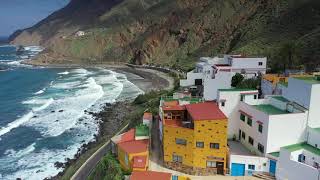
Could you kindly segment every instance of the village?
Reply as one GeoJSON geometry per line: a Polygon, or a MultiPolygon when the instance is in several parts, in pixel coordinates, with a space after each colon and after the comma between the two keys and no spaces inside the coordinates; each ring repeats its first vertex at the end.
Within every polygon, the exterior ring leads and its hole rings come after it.
{"type": "Polygon", "coordinates": [[[201,58],[193,70],[187,73],[186,79],[180,79],[180,89],[171,96],[162,96],[159,103],[159,114],[153,114],[146,111],[141,119],[141,124],[124,133],[112,138],[112,152],[118,159],[122,168],[133,173],[127,177],[131,180],[156,179],[167,180],[181,180],[232,177],[252,177],[269,180],[276,179],[288,179],[292,180],[311,179],[318,179],[320,173],[319,169],[320,157],[320,123],[318,110],[320,94],[320,75],[300,72],[289,72],[285,74],[267,74],[267,57],[246,57],[239,55],[224,55],[223,57],[201,58]],[[257,89],[247,88],[236,88],[232,86],[234,77],[240,74],[245,79],[254,79],[261,78],[261,83],[257,89]]]}

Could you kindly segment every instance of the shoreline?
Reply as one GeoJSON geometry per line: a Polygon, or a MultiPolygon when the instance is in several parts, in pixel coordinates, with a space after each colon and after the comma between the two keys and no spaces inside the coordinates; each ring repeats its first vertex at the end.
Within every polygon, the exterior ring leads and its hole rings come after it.
{"type": "MultiPolygon", "coordinates": [[[[56,168],[62,168],[64,169],[54,176],[46,178],[49,179],[63,179],[67,172],[69,168],[72,168],[74,166],[78,166],[80,162],[87,158],[88,155],[92,154],[96,149],[98,147],[108,141],[115,134],[127,123],[132,123],[130,122],[126,122],[125,116],[131,112],[139,111],[132,103],[135,98],[131,99],[133,100],[127,101],[118,101],[114,103],[110,104],[108,103],[104,105],[103,110],[97,113],[93,113],[88,111],[85,113],[91,114],[95,121],[99,122],[99,128],[93,139],[88,143],[81,144],[81,145],[76,154],[71,158],[67,158],[65,163],[60,162],[56,162],[55,165],[56,168]]],[[[61,64],[57,65],[31,65],[34,66],[39,66],[49,68],[104,68],[112,70],[116,72],[125,74],[128,80],[134,84],[145,93],[147,93],[153,90],[157,91],[164,90],[168,90],[172,89],[174,85],[174,81],[172,77],[162,72],[154,70],[141,68],[135,68],[129,67],[125,65],[112,65],[106,64],[90,65],[76,64],[70,65],[61,64]]],[[[23,64],[27,64],[24,61],[23,64]]]]}

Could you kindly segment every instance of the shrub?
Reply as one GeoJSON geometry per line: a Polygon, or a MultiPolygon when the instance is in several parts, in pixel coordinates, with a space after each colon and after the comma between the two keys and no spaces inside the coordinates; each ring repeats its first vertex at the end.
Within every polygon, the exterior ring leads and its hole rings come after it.
{"type": "Polygon", "coordinates": [[[232,87],[236,87],[242,82],[244,78],[240,73],[236,73],[232,78],[231,85],[232,87]]]}
{"type": "Polygon", "coordinates": [[[125,177],[124,176],[123,172],[119,163],[114,156],[110,153],[103,157],[103,158],[99,163],[94,170],[90,175],[88,178],[90,180],[94,180],[98,179],[105,180],[121,180],[125,177]]]}

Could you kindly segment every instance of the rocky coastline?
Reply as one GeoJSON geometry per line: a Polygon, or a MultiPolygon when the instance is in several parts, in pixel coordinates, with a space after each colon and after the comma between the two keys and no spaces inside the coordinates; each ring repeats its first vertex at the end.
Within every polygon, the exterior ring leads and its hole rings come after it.
{"type": "MultiPolygon", "coordinates": [[[[58,179],[62,179],[68,168],[78,163],[79,159],[85,154],[107,141],[123,127],[128,123],[125,116],[131,112],[137,111],[137,107],[132,104],[133,99],[130,101],[119,101],[112,104],[108,103],[104,106],[103,110],[98,113],[87,111],[85,113],[92,115],[99,125],[99,131],[95,136],[94,140],[82,145],[78,150],[78,151],[73,158],[67,158],[65,162],[56,162],[55,165],[56,168],[63,168],[63,170],[55,176],[47,178],[53,180],[58,179]]],[[[152,90],[170,89],[173,88],[173,79],[167,74],[157,71],[153,70],[149,70],[138,68],[132,68],[125,66],[111,66],[101,66],[101,65],[97,67],[102,67],[112,69],[118,72],[126,74],[129,80],[136,85],[142,90],[146,93],[152,90]]],[[[82,65],[79,66],[83,67],[82,65]]]]}

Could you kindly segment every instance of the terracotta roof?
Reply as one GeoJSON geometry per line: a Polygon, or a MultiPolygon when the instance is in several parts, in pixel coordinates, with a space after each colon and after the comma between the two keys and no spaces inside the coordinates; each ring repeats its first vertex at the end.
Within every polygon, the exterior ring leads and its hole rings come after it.
{"type": "Polygon", "coordinates": [[[149,140],[136,140],[132,141],[124,142],[118,144],[118,147],[127,153],[131,154],[132,153],[139,153],[144,152],[148,150],[148,146],[149,140]]]}
{"type": "Polygon", "coordinates": [[[121,137],[120,142],[119,140],[118,144],[121,143],[135,140],[135,129],[133,129],[135,128],[131,129],[128,131],[122,134],[121,137]]]}
{"type": "Polygon", "coordinates": [[[131,180],[171,180],[171,175],[172,177],[171,173],[158,172],[152,171],[135,171],[131,174],[130,179],[131,180]]]}
{"type": "Polygon", "coordinates": [[[224,114],[214,102],[202,102],[204,103],[192,104],[186,105],[186,108],[189,113],[193,119],[194,120],[214,120],[227,119],[227,118],[224,114]]]}
{"type": "Polygon", "coordinates": [[[152,113],[146,112],[145,112],[143,116],[143,119],[146,120],[152,121],[152,113]]]}
{"type": "Polygon", "coordinates": [[[162,107],[162,110],[166,111],[167,110],[176,111],[180,111],[185,110],[185,106],[175,105],[177,106],[166,106],[162,107]]]}
{"type": "Polygon", "coordinates": [[[133,157],[133,166],[131,167],[136,168],[145,168],[147,163],[146,164],[147,160],[147,156],[137,156],[133,157]]]}

